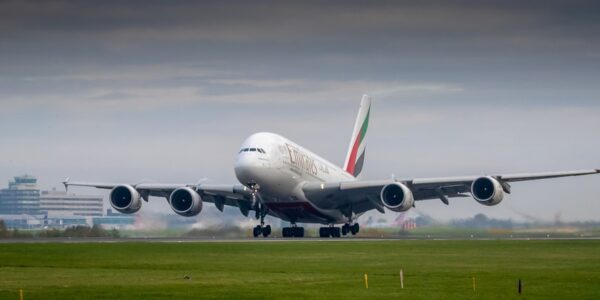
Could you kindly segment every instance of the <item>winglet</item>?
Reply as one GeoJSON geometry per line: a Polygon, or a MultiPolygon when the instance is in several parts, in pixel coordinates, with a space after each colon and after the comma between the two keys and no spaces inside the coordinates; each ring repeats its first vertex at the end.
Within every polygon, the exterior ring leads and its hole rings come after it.
{"type": "Polygon", "coordinates": [[[62,182],[65,187],[65,191],[68,192],[68,188],[70,177],[66,177],[68,178],[64,178],[66,179],[62,182]]]}

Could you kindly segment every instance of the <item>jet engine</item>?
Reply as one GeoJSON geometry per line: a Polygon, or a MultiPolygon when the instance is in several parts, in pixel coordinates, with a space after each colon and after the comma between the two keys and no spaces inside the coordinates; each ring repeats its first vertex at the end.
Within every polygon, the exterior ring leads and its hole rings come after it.
{"type": "Polygon", "coordinates": [[[396,182],[387,185],[382,188],[381,192],[380,197],[385,207],[393,211],[397,212],[401,212],[406,211],[411,208],[414,204],[414,197],[412,191],[405,185],[401,183],[396,182]]]}
{"type": "Polygon", "coordinates": [[[202,203],[201,196],[197,192],[192,189],[188,187],[179,188],[172,192],[169,198],[169,203],[173,211],[179,215],[188,217],[197,215],[201,212],[202,208],[202,203]]]}
{"type": "Polygon", "coordinates": [[[504,191],[500,182],[492,177],[481,177],[474,181],[471,188],[471,192],[475,200],[484,205],[489,206],[493,206],[499,204],[503,200],[504,196],[504,191]]]}
{"type": "Polygon", "coordinates": [[[141,196],[136,189],[129,185],[120,185],[113,188],[110,193],[110,202],[112,207],[116,210],[122,213],[129,214],[135,213],[141,208],[142,204],[141,200],[141,196]]]}

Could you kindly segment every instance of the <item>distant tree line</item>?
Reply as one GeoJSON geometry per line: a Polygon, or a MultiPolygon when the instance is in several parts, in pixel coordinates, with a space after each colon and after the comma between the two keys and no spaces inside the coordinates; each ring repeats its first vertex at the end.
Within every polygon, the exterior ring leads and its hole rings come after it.
{"type": "Polygon", "coordinates": [[[91,227],[78,225],[65,228],[64,230],[53,228],[41,230],[28,230],[8,229],[4,220],[0,220],[0,238],[34,238],[38,237],[42,238],[65,237],[74,237],[78,238],[93,237],[104,237],[117,238],[121,236],[119,231],[116,229],[107,230],[96,224],[91,227]]]}
{"type": "Polygon", "coordinates": [[[559,227],[570,226],[578,228],[583,228],[592,229],[600,227],[600,222],[596,221],[556,222],[551,223],[551,222],[546,223],[541,221],[533,222],[517,222],[510,219],[498,219],[492,218],[480,213],[470,218],[450,221],[449,225],[456,227],[461,228],[502,229],[527,228],[532,228],[542,226],[559,227]]]}
{"type": "Polygon", "coordinates": [[[511,219],[505,220],[490,218],[485,215],[480,213],[471,218],[459,220],[454,220],[449,223],[453,226],[461,228],[483,228],[487,229],[491,228],[502,229],[512,229],[515,225],[511,219]]]}

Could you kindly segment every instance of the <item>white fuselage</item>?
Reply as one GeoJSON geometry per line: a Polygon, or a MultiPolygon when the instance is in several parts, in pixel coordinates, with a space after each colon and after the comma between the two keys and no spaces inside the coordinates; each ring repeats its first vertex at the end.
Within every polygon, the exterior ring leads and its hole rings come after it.
{"type": "Polygon", "coordinates": [[[314,205],[310,200],[306,198],[302,190],[303,183],[312,182],[332,182],[355,181],[354,177],[342,169],[295,143],[281,136],[271,133],[256,133],[247,138],[242,145],[235,164],[235,174],[240,183],[247,186],[257,183],[263,204],[268,208],[268,213],[284,220],[292,222],[319,223],[325,224],[346,222],[349,220],[338,210],[322,209],[314,205]]]}

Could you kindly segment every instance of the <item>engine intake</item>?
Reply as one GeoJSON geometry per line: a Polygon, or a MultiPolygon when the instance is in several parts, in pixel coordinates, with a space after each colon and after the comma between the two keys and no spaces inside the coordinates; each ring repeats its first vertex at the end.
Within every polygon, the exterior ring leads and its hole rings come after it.
{"type": "Polygon", "coordinates": [[[202,203],[201,196],[197,192],[190,188],[186,187],[182,187],[177,189],[173,191],[169,198],[169,202],[171,207],[174,212],[182,216],[191,217],[189,216],[194,216],[200,213],[202,209],[202,203]]]}
{"type": "Polygon", "coordinates": [[[414,204],[414,197],[412,191],[405,185],[401,183],[392,183],[385,186],[382,188],[380,196],[381,200],[386,208],[396,212],[401,212],[406,211],[411,208],[414,204]]]}
{"type": "Polygon", "coordinates": [[[140,209],[142,205],[141,196],[136,189],[129,185],[121,185],[113,188],[111,191],[109,196],[111,205],[114,209],[122,213],[129,214],[135,213],[140,209]]]}
{"type": "Polygon", "coordinates": [[[504,196],[504,192],[501,183],[497,180],[491,177],[482,177],[475,180],[472,185],[471,190],[473,197],[477,201],[481,204],[489,206],[493,206],[499,204],[503,200],[504,196]]]}

